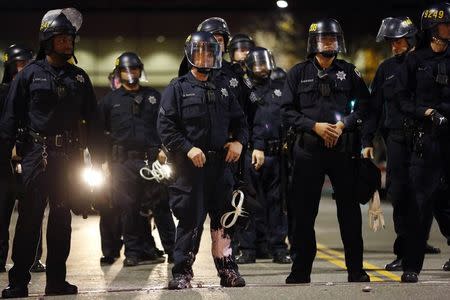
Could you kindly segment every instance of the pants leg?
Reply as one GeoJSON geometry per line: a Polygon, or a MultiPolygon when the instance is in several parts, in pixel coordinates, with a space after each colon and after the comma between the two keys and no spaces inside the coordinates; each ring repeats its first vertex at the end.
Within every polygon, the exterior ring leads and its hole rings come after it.
{"type": "Polygon", "coordinates": [[[269,241],[270,251],[274,255],[280,252],[286,253],[287,249],[286,239],[287,235],[287,216],[283,211],[280,196],[280,185],[281,181],[280,174],[280,158],[275,156],[268,156],[265,160],[263,177],[262,180],[262,186],[264,190],[267,226],[267,236],[269,241]]]}
{"type": "Polygon", "coordinates": [[[138,172],[135,160],[124,160],[126,161],[112,163],[111,167],[113,188],[112,201],[113,205],[120,211],[120,222],[122,226],[121,232],[123,237],[123,241],[125,248],[125,257],[138,257],[141,255],[143,246],[142,243],[143,240],[141,223],[139,211],[140,207],[139,199],[143,196],[143,187],[140,183],[138,176],[138,172]]]}
{"type": "Polygon", "coordinates": [[[104,207],[100,212],[100,227],[101,245],[103,256],[108,257],[120,257],[120,250],[122,246],[123,242],[121,238],[122,234],[120,218],[120,212],[117,208],[104,207]]]}
{"type": "Polygon", "coordinates": [[[13,267],[9,272],[9,283],[14,286],[27,285],[31,278],[29,271],[35,260],[36,254],[36,249],[38,244],[44,211],[47,204],[47,195],[46,191],[42,189],[44,178],[44,174],[40,174],[26,190],[26,196],[24,200],[19,202],[18,207],[18,218],[16,226],[12,252],[12,259],[14,263],[13,267]]]}
{"type": "Polygon", "coordinates": [[[15,197],[13,188],[13,176],[9,164],[5,165],[0,165],[0,231],[0,267],[4,267],[6,263],[8,255],[9,247],[9,229],[11,217],[15,202],[15,197]]]}
{"type": "Polygon", "coordinates": [[[156,208],[154,212],[154,217],[155,221],[165,253],[172,254],[174,246],[175,240],[175,234],[176,230],[175,225],[169,205],[168,200],[169,199],[165,199],[159,203],[156,208]]]}
{"type": "Polygon", "coordinates": [[[409,201],[411,195],[409,186],[408,185],[409,179],[408,175],[409,171],[410,156],[410,152],[408,151],[404,136],[389,134],[387,140],[387,195],[393,206],[393,214],[394,228],[397,235],[394,244],[394,253],[398,258],[402,258],[403,256],[405,246],[406,222],[406,218],[409,201]]]}
{"type": "Polygon", "coordinates": [[[237,234],[239,241],[239,249],[244,252],[248,252],[254,254],[256,253],[257,239],[259,243],[264,243],[263,239],[266,235],[266,225],[264,220],[265,214],[265,208],[262,203],[263,199],[261,198],[263,194],[261,190],[260,177],[261,172],[255,171],[253,165],[251,165],[251,158],[248,154],[245,156],[246,162],[246,166],[249,166],[245,171],[245,179],[248,184],[252,186],[252,189],[256,191],[256,197],[254,201],[258,202],[260,207],[254,207],[250,212],[249,210],[250,215],[249,216],[250,220],[247,227],[240,229],[237,234]]]}
{"type": "Polygon", "coordinates": [[[47,283],[55,284],[59,284],[65,281],[66,275],[66,262],[70,252],[71,240],[71,214],[70,209],[65,206],[59,205],[57,201],[50,196],[50,200],[49,202],[50,206],[47,229],[47,256],[46,263],[47,267],[46,271],[47,277],[47,283]]]}
{"type": "Polygon", "coordinates": [[[308,152],[296,145],[294,147],[294,158],[292,190],[290,191],[289,210],[292,232],[292,245],[294,257],[291,273],[297,276],[309,277],[311,272],[313,262],[317,251],[314,227],[315,221],[318,211],[325,174],[320,153],[313,153],[308,152]]]}
{"type": "Polygon", "coordinates": [[[177,179],[169,188],[169,201],[171,209],[174,215],[179,221],[176,230],[176,235],[174,249],[173,253],[174,257],[174,266],[172,270],[172,275],[183,274],[193,276],[192,266],[195,260],[195,257],[198,252],[201,237],[203,230],[203,226],[206,216],[206,209],[204,203],[204,170],[195,168],[189,161],[183,161],[176,167],[180,172],[177,179]]]}
{"type": "Polygon", "coordinates": [[[349,155],[345,153],[331,152],[329,157],[328,174],[335,191],[336,198],[337,212],[342,241],[344,246],[345,258],[348,273],[359,273],[363,268],[363,250],[362,227],[362,221],[360,205],[353,193],[353,188],[355,181],[355,176],[353,172],[353,168],[354,162],[349,155]]]}

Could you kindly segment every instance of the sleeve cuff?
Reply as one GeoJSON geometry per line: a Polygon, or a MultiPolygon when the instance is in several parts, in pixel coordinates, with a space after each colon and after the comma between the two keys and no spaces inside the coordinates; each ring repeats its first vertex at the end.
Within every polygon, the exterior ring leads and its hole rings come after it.
{"type": "Polygon", "coordinates": [[[416,109],[416,117],[420,119],[426,118],[425,117],[425,113],[428,108],[420,107],[416,109]]]}
{"type": "Polygon", "coordinates": [[[263,151],[265,150],[265,146],[263,141],[259,140],[257,141],[255,141],[253,145],[253,147],[254,149],[263,151]]]}
{"type": "Polygon", "coordinates": [[[180,148],[182,152],[186,154],[194,147],[190,142],[186,141],[181,147],[182,148],[180,148]]]}

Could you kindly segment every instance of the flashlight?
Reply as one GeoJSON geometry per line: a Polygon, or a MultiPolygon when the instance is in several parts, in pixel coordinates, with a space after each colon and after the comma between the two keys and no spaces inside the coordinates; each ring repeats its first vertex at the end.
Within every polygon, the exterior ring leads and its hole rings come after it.
{"type": "Polygon", "coordinates": [[[99,170],[92,167],[85,167],[83,170],[81,175],[84,182],[86,184],[91,188],[96,188],[100,187],[104,184],[105,180],[103,173],[99,170]]]}

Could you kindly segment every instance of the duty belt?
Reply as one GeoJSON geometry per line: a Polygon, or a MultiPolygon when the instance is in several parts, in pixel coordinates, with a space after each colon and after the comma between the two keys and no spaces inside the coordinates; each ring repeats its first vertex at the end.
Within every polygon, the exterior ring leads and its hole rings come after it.
{"type": "Polygon", "coordinates": [[[29,129],[29,134],[31,137],[33,142],[38,144],[48,146],[46,147],[62,148],[70,144],[72,144],[78,141],[78,139],[73,139],[71,136],[70,132],[65,132],[58,134],[50,136],[46,136],[34,131],[30,130],[29,129]]]}
{"type": "Polygon", "coordinates": [[[265,143],[265,149],[264,154],[267,156],[276,156],[280,154],[281,153],[282,145],[280,140],[267,140],[265,143]]]}
{"type": "Polygon", "coordinates": [[[225,158],[225,151],[221,150],[219,151],[206,151],[205,155],[206,157],[206,163],[210,162],[223,161],[225,158]]]}
{"type": "Polygon", "coordinates": [[[145,151],[129,150],[125,147],[120,145],[113,145],[112,150],[112,158],[113,162],[118,161],[122,162],[128,159],[135,160],[146,160],[148,157],[148,153],[145,151]]]}

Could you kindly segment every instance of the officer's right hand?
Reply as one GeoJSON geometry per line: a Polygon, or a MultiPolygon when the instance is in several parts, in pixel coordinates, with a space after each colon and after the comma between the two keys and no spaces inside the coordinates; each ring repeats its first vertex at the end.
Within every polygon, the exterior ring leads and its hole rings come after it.
{"type": "Polygon", "coordinates": [[[254,165],[255,169],[255,170],[259,170],[264,163],[265,156],[264,155],[264,151],[259,150],[255,149],[254,149],[252,153],[252,165],[254,165]]]}
{"type": "Polygon", "coordinates": [[[369,158],[374,159],[374,153],[373,155],[374,148],[372,147],[366,147],[362,150],[362,154],[363,158],[369,158]]]}
{"type": "Polygon", "coordinates": [[[433,110],[431,114],[430,114],[432,122],[433,122],[434,126],[435,126],[438,128],[445,128],[448,124],[448,119],[438,112],[439,111],[433,110]]]}
{"type": "Polygon", "coordinates": [[[192,147],[194,148],[191,148],[187,154],[187,155],[194,165],[195,167],[202,168],[204,165],[206,161],[206,157],[202,150],[196,147],[192,147]]]}
{"type": "Polygon", "coordinates": [[[16,147],[15,145],[12,150],[11,157],[12,160],[15,161],[20,161],[23,159],[17,154],[16,147]]]}
{"type": "Polygon", "coordinates": [[[313,131],[322,138],[325,142],[325,146],[329,148],[333,147],[340,134],[338,133],[336,129],[336,125],[328,123],[326,123],[316,122],[313,128],[313,131]]]}

